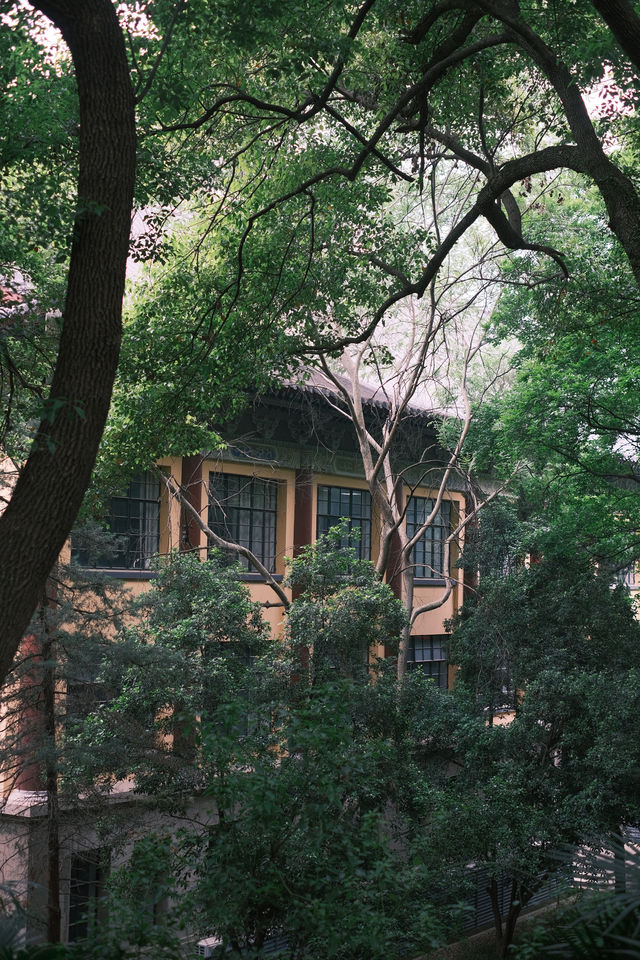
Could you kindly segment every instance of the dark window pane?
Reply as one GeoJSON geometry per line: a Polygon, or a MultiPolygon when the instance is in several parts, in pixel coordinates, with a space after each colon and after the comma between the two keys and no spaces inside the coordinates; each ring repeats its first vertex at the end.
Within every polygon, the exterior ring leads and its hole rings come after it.
{"type": "Polygon", "coordinates": [[[353,545],[361,559],[370,558],[371,544],[370,496],[368,491],[360,489],[319,485],[317,501],[317,522],[316,529],[317,537],[326,534],[330,528],[339,524],[342,518],[349,520],[349,530],[359,529],[361,534],[360,540],[347,538],[343,545],[353,545]]]}
{"type": "MultiPolygon", "coordinates": [[[[210,481],[209,527],[221,538],[244,546],[251,550],[264,566],[271,572],[275,572],[277,501],[277,483],[271,480],[235,475],[211,473],[210,481]]],[[[249,569],[248,561],[240,556],[240,562],[249,569]]],[[[229,560],[235,562],[238,556],[230,553],[229,560]]]]}
{"type": "Polygon", "coordinates": [[[76,942],[87,938],[91,927],[99,917],[99,901],[104,895],[104,887],[108,870],[104,853],[100,849],[73,856],[71,862],[69,897],[69,921],[68,938],[69,942],[76,942]]]}
{"type": "Polygon", "coordinates": [[[160,481],[153,472],[149,471],[133,479],[124,495],[112,498],[110,508],[109,531],[117,537],[116,544],[112,553],[90,558],[87,550],[74,550],[72,545],[72,561],[81,565],[97,568],[126,569],[149,569],[151,558],[159,551],[160,523],[160,481]]]}
{"type": "MultiPolygon", "coordinates": [[[[425,579],[441,579],[445,576],[444,563],[444,543],[450,532],[450,502],[444,501],[440,505],[436,514],[429,526],[422,534],[411,551],[411,560],[414,571],[414,578],[425,579]]],[[[407,505],[406,518],[406,531],[409,538],[414,536],[432,512],[435,501],[430,498],[412,497],[407,505]]]]}
{"type": "Polygon", "coordinates": [[[407,666],[408,670],[414,670],[418,669],[433,679],[436,684],[442,689],[448,689],[448,663],[447,640],[446,636],[411,636],[407,666]]]}

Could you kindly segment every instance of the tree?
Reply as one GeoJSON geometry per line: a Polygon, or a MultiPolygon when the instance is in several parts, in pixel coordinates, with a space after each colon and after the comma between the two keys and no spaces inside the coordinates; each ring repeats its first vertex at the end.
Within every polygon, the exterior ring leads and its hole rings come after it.
{"type": "Polygon", "coordinates": [[[287,579],[296,596],[287,613],[286,629],[289,644],[294,651],[306,651],[302,661],[308,663],[310,683],[314,684],[336,675],[361,683],[370,681],[369,671],[378,667],[370,662],[371,650],[385,646],[394,649],[406,619],[403,609],[387,584],[382,583],[369,560],[357,559],[354,547],[344,545],[348,538],[348,527],[344,521],[316,540],[312,546],[304,547],[293,562],[287,579]]]}
{"type": "Polygon", "coordinates": [[[619,248],[604,233],[603,211],[592,200],[578,204],[568,198],[561,217],[567,228],[567,249],[572,277],[558,296],[540,289],[516,288],[502,299],[496,329],[516,336],[521,346],[514,357],[515,377],[510,391],[494,406],[491,416],[496,418],[492,455],[505,462],[519,459],[531,468],[526,484],[528,500],[552,503],[556,497],[565,509],[555,514],[577,547],[611,570],[623,570],[637,558],[638,495],[637,472],[638,443],[636,342],[638,327],[638,292],[619,248]]]}
{"type": "MultiPolygon", "coordinates": [[[[422,614],[445,605],[457,581],[452,571],[468,525],[476,523],[478,513],[499,491],[485,495],[466,449],[467,436],[485,396],[497,390],[508,368],[501,356],[488,362],[485,331],[500,295],[500,262],[506,251],[478,230],[443,265],[439,274],[431,283],[424,303],[409,300],[404,311],[391,311],[384,324],[360,344],[346,348],[338,363],[320,353],[319,361],[327,386],[323,392],[337,419],[346,419],[353,429],[371,499],[379,511],[381,525],[377,569],[399,590],[408,614],[398,659],[399,677],[405,674],[410,630],[422,614]],[[442,542],[442,556],[432,553],[430,569],[421,574],[445,582],[437,599],[416,599],[415,588],[417,547],[428,535],[442,542]],[[421,486],[433,489],[435,495],[419,509],[411,510],[414,493],[421,486]],[[467,510],[461,511],[451,491],[464,492],[467,510]]],[[[476,177],[457,173],[455,164],[436,158],[429,168],[429,199],[407,188],[397,210],[402,219],[431,235],[440,236],[459,218],[463,204],[459,199],[473,189],[476,177]]]]}
{"type": "MultiPolygon", "coordinates": [[[[372,545],[378,571],[401,594],[409,615],[400,649],[399,672],[404,675],[411,627],[420,615],[448,602],[457,580],[452,570],[467,525],[473,522],[485,499],[465,451],[465,439],[484,396],[497,388],[505,372],[504,358],[495,349],[491,358],[482,331],[500,294],[499,264],[506,252],[484,230],[470,233],[455,258],[452,254],[430,286],[428,304],[409,299],[405,308],[392,310],[382,327],[359,344],[346,348],[339,360],[322,351],[290,376],[297,388],[301,417],[312,443],[332,447],[338,434],[352,435],[380,529],[379,542],[372,545]],[[420,550],[430,534],[436,543],[420,576],[445,583],[437,598],[415,600],[414,585],[416,543],[420,550]],[[419,503],[412,530],[408,535],[407,510],[419,503]],[[434,491],[433,498],[413,494],[422,486],[434,491]],[[323,436],[323,427],[329,419],[338,429],[323,436]],[[468,510],[460,510],[460,492],[468,498],[468,510]]],[[[453,162],[442,159],[432,162],[428,198],[414,187],[407,187],[387,205],[375,256],[362,223],[356,236],[344,236],[342,217],[354,216],[345,200],[333,220],[334,244],[339,243],[354,266],[347,266],[344,288],[336,287],[335,277],[323,282],[323,265],[313,264],[314,279],[324,292],[323,319],[332,319],[335,342],[348,335],[355,318],[371,309],[380,295],[377,265],[373,281],[366,276],[385,249],[382,273],[408,268],[411,244],[446,232],[448,225],[459,218],[464,199],[475,186],[476,176],[458,172],[453,162]]],[[[183,509],[214,544],[247,558],[269,584],[285,609],[289,602],[286,592],[247,548],[222,539],[195,511],[174,477],[164,480],[170,495],[179,499],[183,509]]],[[[150,293],[153,312],[164,302],[161,289],[152,282],[143,297],[141,322],[150,312],[145,302],[150,293]]],[[[123,394],[123,412],[131,424],[131,399],[136,389],[130,380],[123,394]]],[[[196,399],[196,410],[215,415],[215,398],[196,399]]],[[[293,333],[274,342],[277,350],[290,350],[293,333]]],[[[224,433],[227,445],[233,445],[230,425],[224,433]]],[[[363,192],[356,194],[361,205],[371,200],[363,192]]],[[[262,389],[253,376],[259,404],[262,389]]],[[[198,256],[203,263],[207,254],[201,245],[198,256]]],[[[157,432],[158,417],[148,418],[157,432]]],[[[241,362],[232,375],[243,375],[241,362]]]]}
{"type": "MultiPolygon", "coordinates": [[[[443,3],[423,12],[366,2],[355,11],[340,1],[305,12],[265,7],[154,4],[145,11],[160,30],[144,38],[154,56],[148,69],[135,30],[130,31],[132,62],[142,113],[145,173],[140,184],[141,203],[167,205],[195,195],[215,208],[205,230],[219,227],[231,208],[212,199],[210,158],[227,157],[217,168],[220,197],[248,200],[242,217],[231,217],[235,269],[219,284],[206,321],[210,331],[222,329],[253,278],[268,274],[268,261],[254,242],[262,227],[281,237],[279,264],[295,249],[293,282],[280,299],[278,279],[270,284],[274,317],[286,310],[289,323],[306,310],[302,325],[306,351],[337,344],[309,265],[324,261],[332,209],[341,210],[341,184],[374,184],[376,177],[422,182],[431,156],[439,150],[478,171],[479,179],[466,211],[431,250],[413,249],[412,270],[381,269],[383,295],[367,316],[353,323],[346,339],[364,340],[392,305],[411,295],[422,297],[455,243],[483,216],[509,249],[550,257],[563,273],[564,265],[549,236],[528,240],[529,218],[523,218],[510,188],[567,167],[593,180],[603,198],[612,229],[638,279],[638,198],[623,155],[610,155],[604,147],[608,134],[633,144],[633,134],[620,102],[634,104],[636,53],[633,44],[614,42],[637,17],[633,9],[577,2],[550,20],[544,3],[523,10],[514,2],[443,3]],[[601,119],[602,136],[590,118],[580,92],[606,79],[603,63],[611,68],[619,98],[601,119]],[[212,68],[208,46],[192,43],[194,29],[221,40],[222,59],[212,68]],[[195,147],[181,184],[176,159],[162,188],[160,172],[171,154],[181,156],[195,147]]],[[[62,28],[76,64],[82,117],[80,208],[57,375],[32,457],[3,520],[2,565],[12,613],[5,616],[9,659],[43,582],[76,513],[103,424],[115,367],[134,162],[133,99],[122,34],[110,3],[100,0],[91,5],[52,1],[37,6],[62,28]],[[96,352],[97,369],[105,371],[98,403],[94,371],[80,390],[85,359],[73,361],[73,345],[100,325],[84,324],[78,305],[83,303],[83,250],[90,265],[114,262],[102,279],[112,329],[102,341],[83,345],[96,352]],[[122,120],[100,145],[91,134],[110,99],[120,107],[122,120]],[[102,158],[112,155],[116,196],[92,191],[109,164],[92,171],[89,163],[97,148],[102,158]],[[65,509],[42,496],[59,472],[65,509]],[[35,551],[23,532],[29,527],[48,549],[35,551]],[[91,33],[89,10],[101,19],[99,32],[91,33]]],[[[345,228],[362,221],[363,207],[353,203],[345,228]]],[[[383,186],[368,209],[379,209],[383,186]]],[[[369,266],[382,259],[372,250],[369,266]]]]}
{"type": "MultiPolygon", "coordinates": [[[[566,167],[592,178],[604,200],[610,223],[637,279],[640,259],[637,247],[638,202],[624,155],[609,156],[586,109],[579,90],[603,79],[603,60],[610,62],[621,100],[633,103],[635,53],[627,43],[623,53],[611,40],[622,35],[619,25],[635,17],[631,8],[601,10],[581,1],[548,25],[545,7],[535,5],[523,13],[516,3],[467,3],[438,5],[422,17],[365,3],[355,14],[336,1],[311,42],[303,22],[295,21],[286,51],[276,44],[264,65],[252,60],[246,78],[237,83],[238,50],[256,52],[258,39],[274,38],[280,22],[270,10],[253,12],[254,37],[239,24],[240,9],[219,14],[200,4],[185,18],[182,7],[152,10],[166,30],[165,39],[149,39],[158,58],[146,76],[136,59],[140,99],[162,107],[144,131],[150,172],[163,154],[154,142],[200,146],[210,137],[235,142],[222,193],[227,196],[257,176],[247,216],[237,222],[238,250],[233,276],[218,286],[213,308],[225,326],[252,277],[265,273],[265,261],[252,239],[258,226],[269,226],[275,238],[292,211],[299,226],[290,236],[298,258],[296,280],[284,299],[272,284],[274,316],[293,304],[293,292],[302,292],[303,310],[314,304],[312,329],[302,323],[306,350],[337,345],[308,265],[321,261],[331,216],[317,217],[320,203],[327,215],[339,193],[331,186],[341,180],[372,184],[370,169],[378,167],[386,177],[422,182],[431,156],[441,150],[478,171],[479,180],[466,212],[429,251],[415,249],[412,261],[427,263],[401,272],[372,251],[368,266],[377,264],[386,292],[368,314],[346,330],[346,340],[364,340],[391,306],[410,295],[423,296],[454,245],[479,218],[484,216],[508,248],[548,256],[565,271],[562,259],[546,236],[530,241],[512,187],[553,170],[566,167]],[[188,31],[197,24],[213,29],[237,50],[220,69],[219,96],[213,103],[198,83],[207,54],[192,45],[186,56],[188,31]],[[515,73],[543,79],[544,94],[516,85],[515,73]],[[267,144],[276,145],[275,165],[262,165],[261,154],[267,144]],[[571,39],[584,34],[582,58],[572,57],[571,39]],[[183,70],[172,87],[169,71],[180,61],[183,70]],[[541,100],[549,92],[556,98],[554,113],[541,100]],[[408,154],[417,166],[413,175],[402,164],[408,154]],[[305,150],[292,133],[305,129],[305,150]],[[318,159],[330,141],[328,166],[318,159]],[[533,126],[525,115],[525,108],[537,116],[533,126]],[[480,72],[470,73],[472,59],[481,65],[480,72]],[[467,84],[464,97],[458,94],[459,82],[467,84]],[[511,146],[522,152],[506,160],[511,146]],[[382,77],[371,86],[365,77],[382,77]]],[[[73,265],[57,376],[34,449],[3,520],[2,559],[9,576],[1,578],[12,601],[12,619],[5,618],[9,656],[37,596],[36,584],[59,550],[88,479],[113,380],[125,251],[125,225],[131,206],[134,140],[131,89],[120,31],[110,3],[96,1],[95,11],[105,18],[99,35],[89,33],[87,7],[64,2],[39,7],[63,28],[77,65],[82,118],[82,176],[78,240],[87,228],[88,244],[73,247],[73,264],[85,249],[90,263],[106,262],[112,254],[96,245],[89,229],[112,224],[119,265],[106,298],[114,326],[108,342],[94,344],[105,375],[98,404],[93,373],[81,391],[76,382],[82,362],[64,365],[80,341],[73,326],[94,330],[80,318],[73,265]],[[90,94],[99,87],[121,105],[126,148],[109,133],[98,151],[114,148],[114,169],[121,172],[118,198],[96,193],[85,200],[94,176],[88,163],[92,152],[91,125],[97,114],[90,94]],[[37,551],[38,565],[15,560],[36,554],[24,534],[26,515],[39,542],[45,536],[49,549],[37,551]],[[50,479],[59,472],[65,511],[33,491],[54,489],[50,479]],[[106,36],[112,44],[106,73],[97,67],[106,36]]],[[[624,111],[614,102],[601,124],[633,145],[624,111]]],[[[194,163],[183,193],[211,197],[201,169],[194,163]]],[[[356,202],[343,224],[364,213],[356,202]]],[[[227,214],[215,212],[209,230],[227,214]]],[[[153,176],[143,183],[151,199],[153,176]]],[[[370,210],[375,213],[381,198],[372,198],[370,210]]]]}
{"type": "MultiPolygon", "coordinates": [[[[24,870],[30,871],[29,860],[34,857],[41,872],[37,882],[44,889],[46,902],[44,926],[47,942],[58,943],[61,936],[61,881],[63,874],[62,855],[76,816],[85,821],[96,813],[89,798],[81,801],[79,784],[67,775],[71,756],[70,744],[84,718],[107,692],[96,683],[96,669],[126,609],[126,598],[119,586],[59,562],[47,582],[47,589],[20,647],[0,696],[3,719],[3,734],[0,750],[4,800],[20,806],[21,791],[34,792],[44,799],[45,814],[39,828],[37,812],[25,826],[25,837],[24,870]]],[[[93,534],[93,549],[106,549],[105,537],[101,536],[98,547],[93,534]]],[[[42,916],[28,921],[33,923],[37,926],[42,916]]]]}
{"type": "Polygon", "coordinates": [[[78,196],[62,330],[54,375],[31,450],[0,520],[0,608],[4,625],[0,657],[0,677],[6,676],[21,637],[40,598],[42,587],[57,559],[78,512],[91,474],[108,411],[119,353],[121,310],[134,183],[136,139],[133,98],[123,36],[112,4],[106,0],[83,2],[53,0],[36,5],[61,31],[72,55],[77,82],[80,126],[78,196]]]}
{"type": "MultiPolygon", "coordinates": [[[[89,779],[102,769],[102,786],[128,772],[150,802],[165,810],[189,810],[183,829],[164,825],[134,847],[133,862],[152,863],[165,856],[161,889],[171,897],[173,921],[180,917],[197,936],[217,935],[232,952],[261,955],[267,939],[284,934],[283,951],[292,958],[303,951],[319,957],[400,956],[441,938],[448,910],[430,903],[429,868],[411,857],[406,780],[415,778],[409,706],[398,712],[396,677],[376,661],[364,670],[364,656],[373,636],[386,646],[395,642],[404,616],[401,604],[352,548],[339,546],[342,531],[337,529],[293,561],[290,575],[300,594],[291,607],[284,640],[267,645],[236,571],[217,559],[203,564],[187,554],[164,564],[147,599],[148,619],[128,633],[104,667],[104,679],[118,676],[122,694],[88,720],[83,737],[93,745],[89,779]],[[175,733],[187,713],[193,718],[186,740],[175,733]],[[122,760],[122,735],[140,744],[122,760]],[[300,646],[308,648],[308,671],[300,661],[300,646]],[[258,656],[246,665],[247,641],[258,656]]],[[[131,898],[150,888],[142,872],[131,873],[115,878],[118,915],[136,913],[131,898]]]]}
{"type": "MultiPolygon", "coordinates": [[[[638,823],[636,706],[640,628],[624,588],[612,589],[608,571],[596,570],[591,559],[560,538],[554,548],[547,534],[545,553],[537,563],[523,564],[527,546],[536,542],[536,533],[506,522],[503,515],[493,537],[494,549],[485,551],[484,573],[475,596],[465,605],[452,633],[452,657],[461,669],[454,694],[470,717],[457,734],[459,771],[436,818],[439,829],[437,841],[445,851],[452,830],[470,843],[462,856],[486,866],[498,941],[505,956],[520,912],[547,877],[559,868],[561,851],[574,850],[585,844],[601,850],[624,825],[638,823]],[[498,881],[507,877],[513,885],[508,913],[503,923],[498,900],[498,881]],[[497,723],[496,717],[508,710],[513,714],[509,724],[497,723]],[[485,563],[491,553],[494,565],[492,571],[485,563]],[[477,726],[473,733],[470,718],[475,715],[477,726]],[[512,564],[504,563],[509,546],[512,564]],[[455,823],[446,818],[455,810],[455,823]]],[[[483,518],[484,526],[490,524],[490,510],[483,518]]]]}
{"type": "Polygon", "coordinates": [[[215,762],[211,768],[202,759],[198,722],[220,723],[221,738],[230,750],[248,715],[258,711],[261,698],[269,696],[268,680],[251,667],[272,648],[275,641],[269,637],[258,605],[251,602],[235,567],[226,565],[220,554],[203,563],[193,554],[168,558],[160,567],[149,592],[141,598],[136,607],[136,622],[116,637],[100,667],[101,682],[116,693],[107,707],[91,715],[77,742],[92,744],[92,759],[84,753],[76,775],[83,778],[87,790],[109,791],[117,781],[133,776],[139,792],[164,796],[166,804],[179,810],[194,791],[216,774],[215,762]]]}
{"type": "MultiPolygon", "coordinates": [[[[226,76],[215,104],[204,113],[192,112],[173,124],[166,114],[144,137],[175,136],[184,151],[189,143],[205,151],[218,134],[239,131],[248,117],[266,139],[242,149],[243,165],[219,163],[225,195],[245,196],[246,217],[230,227],[224,207],[205,180],[193,195],[194,210],[207,221],[209,231],[238,239],[226,246],[234,252],[234,262],[213,286],[213,308],[225,324],[244,310],[259,312],[255,291],[268,288],[267,310],[287,309],[288,333],[299,328],[296,350],[310,356],[339,348],[340,342],[370,344],[381,317],[404,298],[426,298],[453,251],[482,215],[508,251],[520,250],[505,281],[553,290],[567,279],[566,257],[557,253],[566,221],[551,212],[543,197],[553,194],[557,168],[587,166],[598,184],[606,166],[622,190],[632,186],[626,175],[633,140],[621,106],[616,104],[598,120],[628,146],[612,159],[603,152],[571,76],[586,89],[602,72],[601,54],[607,42],[607,29],[585,3],[556,19],[555,33],[548,31],[542,7],[520,13],[515,4],[439,5],[417,25],[403,9],[398,37],[392,4],[382,12],[364,4],[348,29],[352,44],[327,81],[327,36],[318,31],[311,42],[317,45],[299,102],[292,84],[286,109],[274,103],[267,78],[288,75],[275,53],[254,65],[255,46],[232,16],[229,26],[245,46],[249,63],[239,83],[226,76]],[[441,165],[461,164],[472,173],[455,214],[420,230],[398,231],[398,212],[378,184],[414,181],[417,200],[441,165]],[[587,44],[600,44],[583,65],[574,64],[567,41],[580,23],[589,27],[587,44]],[[553,113],[538,88],[540,72],[561,106],[553,113]],[[266,141],[274,148],[267,174],[262,151],[266,141]],[[552,272],[539,268],[540,254],[551,257],[552,272]],[[386,70],[384,88],[366,79],[386,70]],[[553,43],[567,63],[552,64],[553,43]],[[480,80],[470,71],[470,57],[481,65],[480,80]],[[517,197],[508,191],[522,174],[522,187],[517,197]],[[516,70],[528,72],[526,85],[513,78],[516,70]],[[444,133],[438,125],[440,115],[455,132],[444,133]],[[291,130],[305,127],[304,147],[291,130]],[[337,162],[323,169],[321,154],[337,162]],[[241,120],[229,115],[242,102],[241,120]],[[509,159],[515,149],[526,152],[516,161],[509,159]],[[465,97],[459,94],[458,82],[467,84],[465,97]],[[284,270],[283,248],[291,255],[284,270]],[[574,135],[582,146],[574,151],[574,135]]],[[[402,518],[389,480],[390,493],[376,485],[385,513],[384,563],[392,533],[402,530],[402,518]]],[[[613,59],[622,99],[634,97],[622,57],[605,47],[613,59]]],[[[626,237],[621,208],[609,188],[603,185],[611,223],[626,237]]],[[[373,457],[368,474],[373,486],[384,458],[373,457]]],[[[196,260],[207,250],[199,232],[192,239],[196,260]]],[[[273,26],[258,14],[253,20],[265,37],[273,26]]],[[[366,465],[372,452],[361,428],[366,465]]],[[[425,344],[434,329],[425,320],[425,344]]],[[[452,465],[462,462],[454,443],[452,465]]]]}

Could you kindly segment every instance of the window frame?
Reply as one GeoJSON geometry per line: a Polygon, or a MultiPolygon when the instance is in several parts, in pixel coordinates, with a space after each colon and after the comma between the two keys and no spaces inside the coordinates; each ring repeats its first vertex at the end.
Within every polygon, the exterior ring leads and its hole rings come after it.
{"type": "MultiPolygon", "coordinates": [[[[208,493],[208,524],[211,530],[226,541],[247,547],[271,574],[276,574],[277,552],[278,517],[279,480],[272,478],[212,470],[209,474],[208,493]],[[261,533],[261,549],[257,550],[254,518],[262,514],[261,533]],[[241,495],[247,488],[250,492],[250,505],[230,503],[230,499],[241,495]],[[264,488],[263,506],[256,506],[253,501],[260,485],[264,488]],[[239,481],[238,489],[229,493],[229,487],[233,481],[239,481]],[[248,536],[241,536],[242,525],[248,530],[248,536]],[[222,497],[214,485],[222,483],[222,497]],[[230,523],[230,512],[234,510],[234,520],[230,523]],[[267,507],[267,491],[270,502],[267,507]],[[267,516],[271,521],[267,527],[267,516]]],[[[248,577],[261,576],[243,555],[227,551],[230,563],[239,562],[244,566],[248,577]]],[[[215,542],[209,539],[208,549],[220,549],[215,542]]]]}
{"type": "Polygon", "coordinates": [[[350,536],[342,545],[354,547],[359,559],[371,560],[372,524],[371,496],[369,490],[359,487],[351,487],[335,484],[324,484],[318,483],[316,491],[316,539],[325,534],[340,523],[342,519],[347,519],[350,533],[356,526],[361,532],[359,540],[352,540],[350,536]],[[321,512],[321,492],[324,490],[328,491],[327,498],[327,509],[331,510],[331,491],[337,491],[340,504],[340,513],[332,512],[321,512]],[[355,517],[353,513],[353,493],[361,496],[363,509],[366,501],[366,511],[355,517]],[[342,511],[342,499],[346,493],[349,499],[349,513],[342,511]]]}
{"type": "Polygon", "coordinates": [[[449,690],[449,661],[448,638],[447,634],[434,634],[430,635],[411,635],[407,659],[407,671],[420,670],[433,680],[441,690],[449,690]],[[418,644],[424,654],[426,649],[430,656],[416,659],[416,655],[418,644]],[[433,656],[436,651],[441,656],[433,656]]]}
{"type": "Polygon", "coordinates": [[[91,931],[103,918],[106,910],[105,897],[105,890],[110,871],[110,855],[106,847],[75,851],[71,856],[69,872],[69,891],[67,929],[67,938],[69,943],[81,942],[87,939],[91,931]]]}
{"type": "MultiPolygon", "coordinates": [[[[451,531],[452,501],[442,500],[434,519],[411,548],[409,556],[409,564],[412,568],[414,581],[430,583],[444,583],[450,572],[444,568],[445,542],[451,531]],[[418,552],[419,559],[415,560],[418,552]]],[[[411,495],[408,499],[405,512],[405,529],[409,542],[424,524],[424,520],[432,511],[437,498],[411,495]],[[422,508],[422,521],[417,519],[422,508]]]]}
{"type": "Polygon", "coordinates": [[[138,577],[151,575],[150,567],[152,559],[158,555],[160,548],[161,486],[160,480],[153,471],[148,470],[132,478],[125,492],[110,499],[108,529],[116,541],[113,552],[89,558],[87,549],[74,551],[72,541],[72,561],[83,568],[111,571],[123,571],[138,577]],[[130,529],[117,531],[118,521],[124,521],[130,529]],[[132,517],[132,506],[135,502],[140,515],[132,517]],[[133,495],[137,484],[145,495],[133,495]],[[147,495],[152,486],[156,488],[156,496],[147,495]],[[133,525],[137,525],[138,529],[133,529],[133,525]]]}

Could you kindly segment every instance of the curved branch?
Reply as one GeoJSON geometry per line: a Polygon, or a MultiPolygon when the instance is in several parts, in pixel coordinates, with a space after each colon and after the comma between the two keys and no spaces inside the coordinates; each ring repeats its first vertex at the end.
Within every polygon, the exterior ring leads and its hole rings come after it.
{"type": "MultiPolygon", "coordinates": [[[[195,120],[171,125],[162,125],[150,131],[150,134],[188,130],[194,130],[204,125],[225,105],[236,102],[244,102],[266,113],[275,113],[300,122],[311,119],[324,108],[337,84],[345,65],[345,58],[340,55],[336,59],[332,72],[322,92],[317,96],[309,95],[293,110],[277,104],[267,102],[248,94],[236,92],[225,97],[221,97],[209,108],[195,120]]],[[[348,41],[354,40],[376,0],[365,0],[358,12],[347,34],[348,41]]]]}
{"type": "MultiPolygon", "coordinates": [[[[507,162],[497,172],[480,191],[477,199],[470,211],[462,218],[444,239],[439,249],[430,260],[418,281],[403,287],[390,294],[376,311],[367,327],[358,334],[341,340],[342,345],[362,342],[370,337],[384,315],[398,302],[412,295],[421,298],[454,246],[477,220],[495,208],[495,202],[514,184],[525,177],[561,167],[566,167],[582,173],[586,172],[583,155],[576,146],[553,146],[507,162]]],[[[335,348],[335,343],[324,341],[307,349],[306,353],[326,352],[335,348]]],[[[560,254],[555,250],[556,257],[561,260],[560,254]]],[[[542,252],[550,253],[551,248],[542,252]]]]}
{"type": "MultiPolygon", "coordinates": [[[[427,123],[424,129],[425,134],[432,139],[447,147],[458,157],[472,167],[478,170],[488,177],[492,175],[495,171],[488,162],[463,146],[457,138],[448,131],[442,131],[427,123]]],[[[516,232],[520,233],[522,220],[519,207],[511,191],[507,190],[499,199],[504,205],[510,225],[516,232]]]]}
{"type": "Polygon", "coordinates": [[[252,551],[242,545],[225,540],[215,533],[202,518],[198,511],[183,494],[182,489],[176,481],[157,470],[158,475],[165,485],[170,495],[189,513],[203,533],[220,548],[237,554],[246,558],[256,569],[279,598],[280,603],[286,610],[290,605],[290,601],[286,594],[272,574],[252,551]]]}
{"type": "Polygon", "coordinates": [[[640,198],[632,181],[607,156],[597,135],[575,78],[556,54],[522,17],[518,3],[501,3],[494,0],[477,0],[478,6],[501,22],[512,42],[519,46],[531,59],[553,87],[562,105],[568,124],[582,155],[581,171],[591,177],[601,193],[610,218],[610,226],[624,249],[636,281],[640,285],[640,198]]]}

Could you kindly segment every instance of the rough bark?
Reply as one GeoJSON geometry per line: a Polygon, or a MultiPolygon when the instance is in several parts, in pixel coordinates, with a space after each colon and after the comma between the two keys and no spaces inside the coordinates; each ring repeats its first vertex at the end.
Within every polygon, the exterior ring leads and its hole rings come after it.
{"type": "Polygon", "coordinates": [[[640,72],[640,18],[628,0],[592,0],[592,4],[605,21],[618,42],[637,70],[640,72]]]}
{"type": "Polygon", "coordinates": [[[56,727],[55,704],[55,669],[53,661],[54,653],[54,642],[45,625],[45,641],[43,647],[44,673],[43,678],[43,701],[44,725],[49,746],[49,756],[45,765],[45,775],[47,802],[47,852],[48,856],[47,923],[47,942],[58,943],[61,939],[60,874],[60,841],[59,818],[58,769],[55,757],[56,727]]]}
{"type": "Polygon", "coordinates": [[[33,5],[53,21],[62,33],[73,57],[79,101],[80,131],[78,199],[59,352],[48,401],[30,454],[17,482],[10,503],[0,519],[0,616],[3,627],[0,639],[0,680],[5,677],[19,642],[36,607],[45,582],[70,531],[88,485],[108,411],[120,348],[122,304],[135,172],[135,122],[133,98],[123,36],[111,0],[34,0],[33,5]]]}

